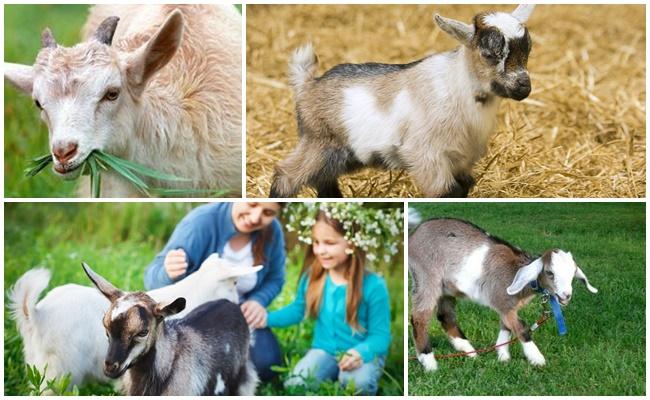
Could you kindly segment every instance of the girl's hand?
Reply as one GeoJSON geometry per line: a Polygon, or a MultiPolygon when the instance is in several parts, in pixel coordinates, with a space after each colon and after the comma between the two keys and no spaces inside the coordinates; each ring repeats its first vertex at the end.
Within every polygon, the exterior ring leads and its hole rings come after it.
{"type": "Polygon", "coordinates": [[[360,367],[363,363],[360,353],[356,350],[350,348],[342,358],[338,364],[340,370],[344,371],[348,371],[356,369],[360,367]]]}
{"type": "Polygon", "coordinates": [[[173,280],[182,275],[187,271],[188,264],[186,254],[183,249],[178,249],[169,251],[165,257],[164,263],[164,267],[167,274],[169,278],[173,280]]]}
{"type": "Polygon", "coordinates": [[[261,304],[256,301],[252,300],[248,300],[241,305],[241,310],[249,326],[253,328],[262,328],[266,327],[267,315],[266,309],[261,304]]]}

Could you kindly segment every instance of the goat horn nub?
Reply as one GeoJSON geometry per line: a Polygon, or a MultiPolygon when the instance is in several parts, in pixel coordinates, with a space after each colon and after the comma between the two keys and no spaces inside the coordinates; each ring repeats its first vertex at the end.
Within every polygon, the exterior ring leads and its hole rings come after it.
{"type": "Polygon", "coordinates": [[[112,40],[120,17],[114,16],[107,18],[100,24],[95,33],[93,37],[98,41],[109,46],[112,44],[112,40]]]}
{"type": "Polygon", "coordinates": [[[42,48],[56,48],[57,44],[55,39],[50,29],[49,28],[45,28],[42,32],[41,36],[41,40],[42,48]]]}

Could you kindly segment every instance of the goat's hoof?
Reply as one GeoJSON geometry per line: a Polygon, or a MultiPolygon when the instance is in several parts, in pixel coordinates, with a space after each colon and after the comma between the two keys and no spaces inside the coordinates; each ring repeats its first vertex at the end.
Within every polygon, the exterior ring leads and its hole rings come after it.
{"type": "Polygon", "coordinates": [[[433,371],[437,370],[438,366],[433,353],[428,353],[426,354],[420,354],[418,355],[418,359],[426,371],[433,371]]]}
{"type": "Polygon", "coordinates": [[[506,362],[510,361],[511,358],[509,353],[508,352],[504,352],[502,353],[498,353],[497,355],[498,361],[502,362],[506,362]]]}
{"type": "Polygon", "coordinates": [[[541,367],[545,366],[545,362],[546,363],[544,358],[540,358],[542,359],[538,359],[532,360],[534,359],[529,359],[530,364],[536,367],[541,367]]]}

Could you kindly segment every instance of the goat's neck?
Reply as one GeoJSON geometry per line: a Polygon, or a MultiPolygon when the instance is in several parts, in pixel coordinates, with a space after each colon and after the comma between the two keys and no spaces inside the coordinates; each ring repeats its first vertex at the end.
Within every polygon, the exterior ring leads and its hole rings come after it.
{"type": "Polygon", "coordinates": [[[176,332],[170,327],[168,322],[163,321],[157,332],[157,336],[153,345],[148,352],[142,355],[129,369],[128,374],[128,389],[129,395],[145,395],[160,394],[164,386],[172,372],[173,363],[172,362],[175,358],[172,342],[176,332]]]}
{"type": "Polygon", "coordinates": [[[497,106],[500,102],[501,98],[492,93],[489,84],[482,81],[478,74],[471,58],[471,54],[464,45],[449,54],[450,59],[449,72],[455,79],[450,79],[449,84],[455,87],[452,93],[458,94],[461,100],[467,101],[471,105],[492,110],[496,113],[497,106]]]}

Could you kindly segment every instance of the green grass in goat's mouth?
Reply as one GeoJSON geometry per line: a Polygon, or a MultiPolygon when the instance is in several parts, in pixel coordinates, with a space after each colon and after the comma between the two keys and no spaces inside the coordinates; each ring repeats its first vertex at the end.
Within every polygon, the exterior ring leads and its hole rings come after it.
{"type": "MultiPolygon", "coordinates": [[[[92,197],[96,198],[100,197],[101,185],[101,171],[112,171],[129,182],[145,195],[168,196],[179,196],[205,194],[210,194],[217,197],[224,195],[228,190],[221,190],[216,193],[206,189],[171,189],[150,187],[142,178],[146,177],[169,182],[187,182],[191,180],[162,172],[115,156],[99,150],[93,150],[80,167],[82,174],[90,175],[92,197]]],[[[49,153],[31,160],[25,171],[25,176],[32,177],[38,174],[52,162],[52,157],[49,153]]]]}

